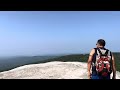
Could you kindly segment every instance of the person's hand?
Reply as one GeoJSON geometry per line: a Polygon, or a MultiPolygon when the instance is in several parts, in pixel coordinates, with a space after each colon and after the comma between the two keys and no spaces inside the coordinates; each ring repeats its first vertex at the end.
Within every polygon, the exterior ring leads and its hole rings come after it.
{"type": "Polygon", "coordinates": [[[88,79],[91,79],[91,74],[92,73],[88,72],[88,79]]]}
{"type": "Polygon", "coordinates": [[[112,77],[112,79],[116,79],[116,77],[112,77]]]}

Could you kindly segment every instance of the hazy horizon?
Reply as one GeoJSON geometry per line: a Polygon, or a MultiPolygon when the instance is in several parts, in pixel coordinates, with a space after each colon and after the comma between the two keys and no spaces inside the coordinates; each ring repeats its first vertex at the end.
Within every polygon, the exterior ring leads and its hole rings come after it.
{"type": "Polygon", "coordinates": [[[119,46],[120,46],[119,38],[120,30],[120,12],[118,11],[0,11],[0,42],[1,40],[0,47],[0,57],[4,56],[28,56],[45,55],[49,55],[70,54],[80,54],[89,53],[92,48],[96,47],[96,44],[97,40],[101,38],[106,40],[107,46],[106,44],[106,48],[110,49],[113,52],[119,52],[120,50],[119,46]]]}
{"type": "Polygon", "coordinates": [[[0,56],[0,58],[5,58],[18,57],[28,57],[41,56],[59,56],[68,55],[81,54],[90,54],[88,53],[61,53],[63,54],[60,53],[58,54],[43,54],[39,55],[41,54],[29,55],[8,55],[0,56]]]}

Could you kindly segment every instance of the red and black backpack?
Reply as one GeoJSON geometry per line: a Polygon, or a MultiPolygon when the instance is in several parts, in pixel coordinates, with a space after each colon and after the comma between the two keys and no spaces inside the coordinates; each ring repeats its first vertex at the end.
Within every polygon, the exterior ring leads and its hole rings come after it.
{"type": "Polygon", "coordinates": [[[108,49],[102,48],[103,49],[99,48],[95,48],[95,58],[93,59],[95,59],[92,64],[95,68],[96,71],[98,75],[105,77],[112,73],[112,57],[111,53],[108,49]]]}

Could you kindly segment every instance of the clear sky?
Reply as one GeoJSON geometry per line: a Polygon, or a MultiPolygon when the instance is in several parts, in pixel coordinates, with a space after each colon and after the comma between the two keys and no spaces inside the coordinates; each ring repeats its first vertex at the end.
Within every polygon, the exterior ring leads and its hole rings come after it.
{"type": "Polygon", "coordinates": [[[118,11],[0,11],[0,56],[4,56],[25,55],[36,55],[55,54],[59,54],[80,53],[89,53],[92,48],[96,47],[96,44],[97,40],[101,38],[106,40],[107,43],[106,48],[108,48],[113,52],[119,52],[120,50],[120,12],[118,11]]]}

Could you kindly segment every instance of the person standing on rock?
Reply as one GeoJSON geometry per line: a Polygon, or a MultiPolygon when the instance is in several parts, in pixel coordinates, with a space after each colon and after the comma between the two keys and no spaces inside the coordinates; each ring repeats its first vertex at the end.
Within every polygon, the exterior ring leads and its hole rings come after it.
{"type": "Polygon", "coordinates": [[[112,79],[116,79],[116,70],[114,56],[111,51],[105,48],[105,44],[106,44],[105,40],[101,39],[100,39],[97,41],[96,48],[92,49],[89,55],[87,66],[88,72],[88,79],[111,79],[110,76],[113,71],[113,75],[112,79]]]}

